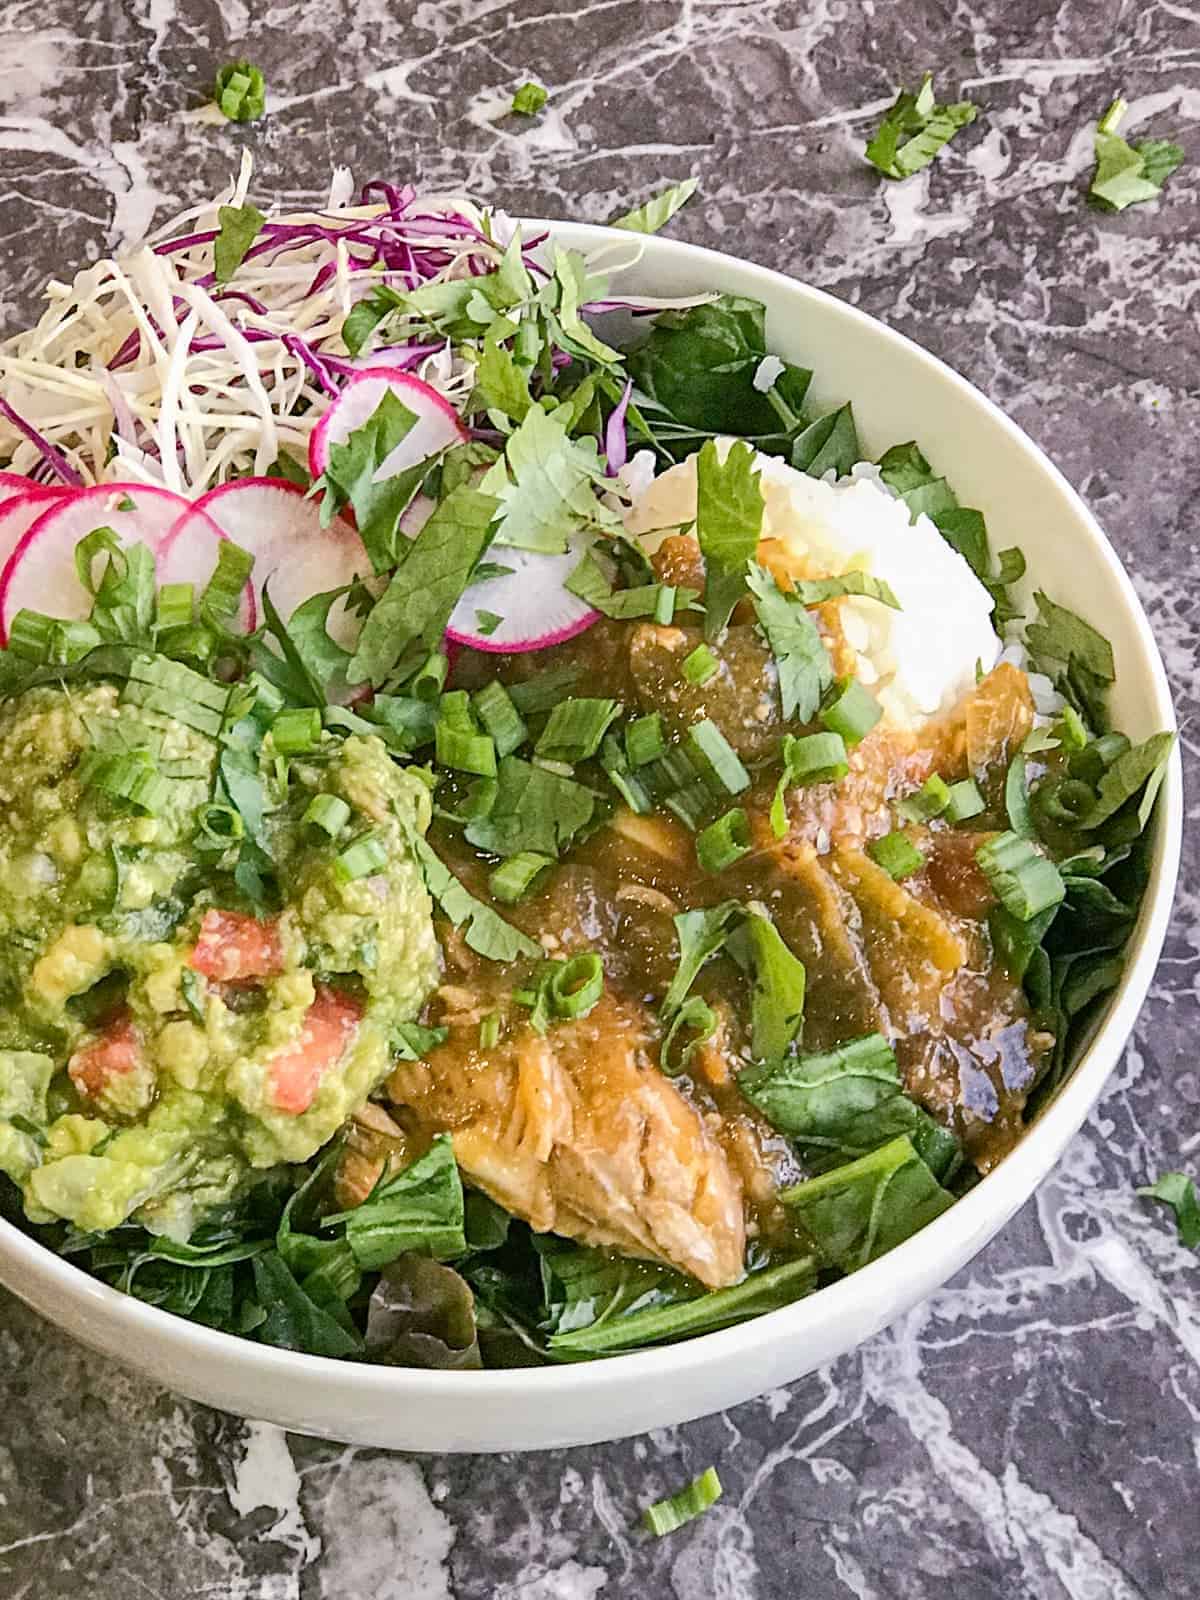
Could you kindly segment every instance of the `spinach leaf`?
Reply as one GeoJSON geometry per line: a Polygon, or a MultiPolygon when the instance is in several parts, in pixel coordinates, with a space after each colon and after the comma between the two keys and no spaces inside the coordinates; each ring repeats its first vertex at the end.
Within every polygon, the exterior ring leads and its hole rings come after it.
{"type": "Polygon", "coordinates": [[[362,1354],[362,1338],[306,1291],[275,1249],[254,1257],[252,1262],[257,1300],[267,1313],[254,1334],[259,1341],[277,1347],[337,1358],[362,1354]]]}
{"type": "Polygon", "coordinates": [[[1183,1173],[1171,1172],[1160,1176],[1152,1186],[1138,1188],[1137,1193],[1141,1196],[1153,1199],[1169,1206],[1175,1213],[1180,1243],[1191,1250],[1200,1247],[1200,1203],[1193,1180],[1183,1173]]]}
{"type": "Polygon", "coordinates": [[[748,568],[757,550],[763,515],[763,498],[753,451],[743,440],[733,442],[723,461],[719,458],[716,443],[710,440],[701,448],[697,461],[697,537],[705,562],[705,637],[712,641],[722,633],[737,602],[746,589],[748,568]]]}
{"type": "Polygon", "coordinates": [[[447,1260],[466,1253],[463,1192],[449,1134],[440,1134],[434,1140],[428,1152],[394,1176],[381,1182],[367,1199],[351,1210],[323,1218],[322,1227],[344,1226],[346,1240],[360,1268],[377,1271],[406,1252],[416,1251],[447,1260]]]}
{"type": "Polygon", "coordinates": [[[752,979],[751,1000],[751,1054],[756,1061],[775,1062],[783,1059],[800,1033],[803,1022],[806,974],[804,965],[788,947],[771,921],[756,912],[749,912],[728,939],[728,951],[741,969],[752,979]]]}
{"type": "Polygon", "coordinates": [[[790,463],[794,468],[820,479],[831,470],[839,477],[846,475],[862,456],[851,407],[848,403],[808,424],[794,439],[790,448],[790,463]]]}
{"type": "Polygon", "coordinates": [[[952,1195],[942,1188],[907,1136],[902,1135],[855,1161],[781,1191],[777,1198],[794,1213],[829,1264],[851,1273],[902,1242],[954,1204],[952,1195]]]}

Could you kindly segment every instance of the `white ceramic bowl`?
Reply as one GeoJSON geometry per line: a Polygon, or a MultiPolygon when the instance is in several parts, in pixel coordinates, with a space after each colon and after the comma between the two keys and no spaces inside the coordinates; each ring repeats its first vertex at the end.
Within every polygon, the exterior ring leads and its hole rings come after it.
{"type": "MultiPolygon", "coordinates": [[[[806,1300],[731,1329],[667,1348],[566,1367],[473,1373],[446,1373],[372,1367],[283,1352],[193,1325],[109,1289],[0,1222],[0,1282],[76,1338],[166,1386],[217,1407],[303,1432],[361,1444],[429,1451],[493,1451],[567,1446],[621,1437],[711,1413],[803,1375],[874,1335],[953,1275],[1006,1223],[1046,1175],[1105,1087],[1145,997],[1167,928],[1180,849],[1183,789],[1176,756],[1161,794],[1151,878],[1128,952],[1125,974],[1068,1081],[1012,1154],[948,1212],[890,1254],[806,1300]]],[[[1070,486],[1036,446],[977,390],[919,347],[854,308],[775,272],[686,244],[653,238],[621,286],[660,296],[722,290],[765,302],[770,349],[816,372],[811,398],[819,407],[852,399],[867,455],[914,436],[968,503],[985,509],[994,548],[1023,547],[1031,580],[1101,626],[1112,641],[1117,669],[1115,721],[1137,737],[1175,724],[1166,677],[1147,621],[1126,575],[1098,525],[1070,486]]],[[[590,251],[615,244],[611,231],[556,223],[553,230],[564,244],[590,251]]]]}

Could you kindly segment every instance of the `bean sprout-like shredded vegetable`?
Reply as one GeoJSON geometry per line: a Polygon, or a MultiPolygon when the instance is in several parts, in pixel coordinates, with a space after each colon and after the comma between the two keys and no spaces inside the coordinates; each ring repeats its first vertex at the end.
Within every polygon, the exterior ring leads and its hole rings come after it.
{"type": "MultiPolygon", "coordinates": [[[[209,204],[190,206],[132,251],[86,267],[68,284],[53,280],[46,289],[46,307],[35,326],[0,342],[0,463],[45,482],[145,481],[194,496],[241,472],[268,473],[282,451],[303,458],[311,430],[343,383],[365,364],[351,355],[342,336],[345,319],[356,303],[384,283],[402,291],[494,271],[514,233],[508,218],[457,194],[417,194],[411,187],[373,180],[354,198],[348,169],[336,168],[324,209],[268,216],[229,284],[217,284],[214,247],[220,228],[219,207],[245,204],[252,170],[247,154],[234,184],[209,204]]],[[[428,331],[387,351],[396,366],[416,373],[462,403],[471,390],[474,370],[428,331]]],[[[602,250],[604,271],[620,270],[637,258],[641,244],[625,237],[602,250]]],[[[540,281],[549,275],[536,253],[544,232],[524,242],[526,264],[540,281]]],[[[681,301],[619,301],[640,310],[695,301],[681,301]]]]}

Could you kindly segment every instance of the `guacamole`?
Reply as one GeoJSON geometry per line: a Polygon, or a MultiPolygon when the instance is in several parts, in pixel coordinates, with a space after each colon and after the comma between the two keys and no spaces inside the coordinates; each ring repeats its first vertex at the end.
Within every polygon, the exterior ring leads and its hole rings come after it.
{"type": "Polygon", "coordinates": [[[0,706],[0,1169],[20,1185],[31,1221],[68,1220],[82,1230],[105,1231],[132,1217],[154,1231],[185,1239],[206,1208],[232,1198],[254,1170],[309,1159],[383,1080],[393,1060],[398,1028],[416,1016],[440,970],[431,904],[406,837],[427,827],[432,804],[425,784],[396,765],[375,737],[319,738],[302,754],[283,760],[269,731],[248,744],[231,767],[228,729],[218,739],[133,702],[113,683],[34,687],[0,706]],[[97,762],[153,751],[154,806],[140,806],[96,780],[97,762]],[[217,803],[224,785],[239,785],[238,813],[217,803]],[[241,830],[253,824],[255,848],[248,854],[241,830]]]}

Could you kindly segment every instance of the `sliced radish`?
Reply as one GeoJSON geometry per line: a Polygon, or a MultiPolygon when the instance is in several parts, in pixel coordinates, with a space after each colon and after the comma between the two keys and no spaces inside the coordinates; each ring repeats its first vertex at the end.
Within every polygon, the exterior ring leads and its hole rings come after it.
{"type": "Polygon", "coordinates": [[[7,470],[0,470],[0,499],[32,493],[61,496],[72,491],[65,484],[45,485],[25,475],[7,470]]]}
{"type": "Polygon", "coordinates": [[[315,478],[326,469],[331,444],[340,444],[371,418],[389,389],[417,419],[412,428],[376,470],[375,481],[383,481],[450,446],[465,441],[469,435],[453,407],[433,386],[400,369],[378,368],[351,378],[314,428],[309,443],[310,470],[315,478]]]}
{"type": "Polygon", "coordinates": [[[6,496],[0,500],[0,571],[4,567],[25,534],[32,525],[54,502],[62,499],[62,492],[57,489],[46,489],[35,486],[25,492],[6,496]]]}
{"type": "Polygon", "coordinates": [[[0,572],[0,623],[5,641],[15,613],[26,607],[67,619],[86,618],[92,603],[75,569],[75,548],[85,536],[101,525],[111,527],[123,545],[141,541],[157,554],[165,538],[189,505],[185,499],[164,489],[144,485],[116,483],[76,490],[65,496],[49,496],[42,511],[27,528],[0,572]]]}
{"type": "Polygon", "coordinates": [[[565,588],[565,582],[586,553],[589,541],[586,535],[576,535],[563,555],[548,555],[506,546],[491,546],[484,560],[513,569],[508,574],[482,580],[466,590],[453,611],[446,631],[449,640],[483,652],[516,653],[542,649],[565,642],[593,625],[601,615],[565,588]],[[481,632],[478,613],[482,611],[502,618],[492,633],[481,632]]]}
{"type": "MultiPolygon", "coordinates": [[[[215,566],[216,553],[196,522],[211,520],[220,532],[256,557],[251,583],[258,608],[264,583],[268,583],[271,601],[286,621],[299,605],[316,594],[346,586],[358,575],[367,576],[372,568],[356,531],[344,518],[336,518],[327,529],[320,526],[319,500],[306,498],[301,488],[281,478],[243,478],[220,486],[199,499],[171,533],[162,553],[163,572],[183,574],[202,584],[215,566]]],[[[336,641],[349,647],[360,629],[361,623],[339,600],[330,611],[327,630],[336,641]]]]}
{"type": "MultiPolygon", "coordinates": [[[[189,582],[199,596],[216,568],[219,542],[230,536],[196,502],[183,511],[163,541],[157,554],[157,578],[159,585],[189,582]]],[[[252,632],[259,623],[257,597],[253,577],[244,588],[237,618],[239,627],[247,633],[252,632]]]]}

